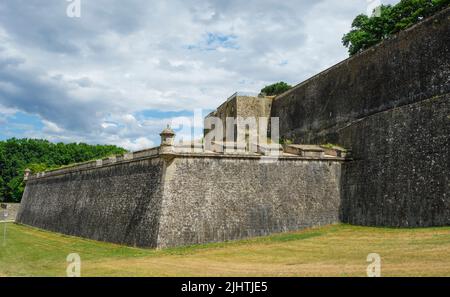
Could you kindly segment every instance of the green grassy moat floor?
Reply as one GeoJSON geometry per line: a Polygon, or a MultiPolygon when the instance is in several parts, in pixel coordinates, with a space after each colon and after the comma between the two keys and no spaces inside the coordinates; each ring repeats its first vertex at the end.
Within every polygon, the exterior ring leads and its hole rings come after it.
{"type": "Polygon", "coordinates": [[[253,239],[162,250],[150,250],[127,247],[57,234],[7,222],[6,242],[2,242],[4,223],[0,227],[0,276],[65,276],[67,265],[66,258],[69,253],[78,253],[81,258],[81,276],[88,276],[366,276],[367,260],[368,253],[378,253],[382,258],[381,269],[382,276],[450,276],[450,227],[437,228],[407,229],[374,228],[345,225],[335,225],[253,239]]]}

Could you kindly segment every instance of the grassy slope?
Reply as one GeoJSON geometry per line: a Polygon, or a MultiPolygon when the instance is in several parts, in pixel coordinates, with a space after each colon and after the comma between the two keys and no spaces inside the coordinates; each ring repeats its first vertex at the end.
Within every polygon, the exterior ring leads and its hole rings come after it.
{"type": "MultiPolygon", "coordinates": [[[[374,252],[379,253],[382,258],[382,275],[387,276],[450,276],[450,228],[403,229],[370,228],[345,225],[330,226],[286,234],[233,242],[163,250],[145,250],[92,241],[52,233],[14,224],[8,224],[6,247],[2,247],[2,236],[0,238],[0,276],[65,276],[66,256],[70,253],[79,253],[82,259],[82,276],[89,276],[365,276],[367,254],[374,252]]],[[[0,234],[3,235],[3,225],[0,224],[0,234]]]]}

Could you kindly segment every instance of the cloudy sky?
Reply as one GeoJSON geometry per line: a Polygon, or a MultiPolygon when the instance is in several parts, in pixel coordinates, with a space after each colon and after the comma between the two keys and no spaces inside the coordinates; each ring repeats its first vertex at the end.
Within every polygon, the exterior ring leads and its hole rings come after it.
{"type": "MultiPolygon", "coordinates": [[[[140,0],[81,0],[81,18],[70,18],[67,14],[68,0],[0,0],[0,140],[15,137],[43,138],[53,141],[115,144],[133,150],[159,145],[159,131],[174,119],[190,119],[195,111],[207,113],[236,91],[257,93],[265,85],[279,81],[296,84],[346,58],[348,52],[341,44],[342,35],[347,32],[354,17],[367,11],[368,0],[171,0],[160,1],[140,0]]],[[[385,4],[395,4],[398,0],[381,0],[385,4]]]]}

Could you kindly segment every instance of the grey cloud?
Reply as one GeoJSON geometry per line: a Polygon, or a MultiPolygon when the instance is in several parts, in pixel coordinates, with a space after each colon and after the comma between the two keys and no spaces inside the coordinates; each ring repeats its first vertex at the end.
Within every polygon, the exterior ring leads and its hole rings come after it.
{"type": "Polygon", "coordinates": [[[5,69],[9,67],[15,67],[21,64],[25,63],[25,59],[17,58],[6,57],[0,59],[0,69],[5,69]]]}
{"type": "Polygon", "coordinates": [[[86,88],[90,87],[94,85],[94,82],[90,79],[86,77],[82,77],[84,78],[77,79],[70,81],[76,84],[81,87],[86,88]]]}
{"type": "MultiPolygon", "coordinates": [[[[133,124],[124,120],[122,116],[144,110],[156,110],[171,111],[198,108],[213,109],[236,90],[258,92],[264,85],[280,80],[297,83],[346,57],[347,53],[340,43],[341,36],[349,28],[353,17],[366,9],[366,0],[294,0],[290,1],[264,0],[176,0],[158,1],[136,0],[81,0],[82,14],[80,19],[66,17],[67,0],[1,0],[0,5],[0,104],[33,114],[56,125],[64,131],[55,134],[56,128],[38,132],[33,131],[35,137],[41,136],[49,139],[124,144],[132,147],[158,140],[158,131],[168,120],[153,119],[153,125],[147,125],[142,121],[133,124]],[[235,36],[232,46],[225,48],[218,43],[209,48],[203,46],[208,33],[224,36],[235,36]],[[102,127],[108,120],[118,125],[102,127]],[[192,44],[200,46],[189,49],[192,44]]],[[[391,3],[397,0],[385,0],[391,3]]]]}
{"type": "Polygon", "coordinates": [[[1,24],[18,43],[39,47],[51,52],[70,54],[80,54],[81,46],[87,39],[93,38],[106,31],[112,31],[121,34],[128,34],[141,28],[141,20],[145,20],[148,3],[140,0],[116,1],[101,0],[91,1],[81,0],[82,15],[80,19],[67,17],[66,10],[69,3],[64,0],[3,0],[0,4],[1,24]]]}
{"type": "Polygon", "coordinates": [[[31,114],[36,114],[67,129],[74,129],[83,131],[90,131],[95,124],[95,116],[92,115],[95,104],[83,104],[70,96],[67,92],[67,88],[58,81],[49,77],[45,78],[41,78],[39,74],[31,72],[26,72],[16,69],[2,67],[0,70],[0,81],[8,82],[14,86],[17,91],[13,92],[0,88],[0,104],[6,107],[18,109],[31,114]]]}

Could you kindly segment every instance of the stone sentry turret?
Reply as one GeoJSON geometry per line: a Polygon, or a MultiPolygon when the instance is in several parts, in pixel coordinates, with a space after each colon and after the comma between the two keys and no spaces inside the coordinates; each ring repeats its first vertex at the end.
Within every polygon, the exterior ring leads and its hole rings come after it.
{"type": "Polygon", "coordinates": [[[175,151],[174,146],[175,132],[171,129],[170,125],[166,125],[168,126],[160,133],[161,139],[161,144],[159,153],[162,155],[170,155],[174,153],[175,151]]]}
{"type": "Polygon", "coordinates": [[[26,170],[25,168],[24,175],[24,181],[27,181],[29,178],[31,174],[31,170],[27,168],[26,170]]]}

